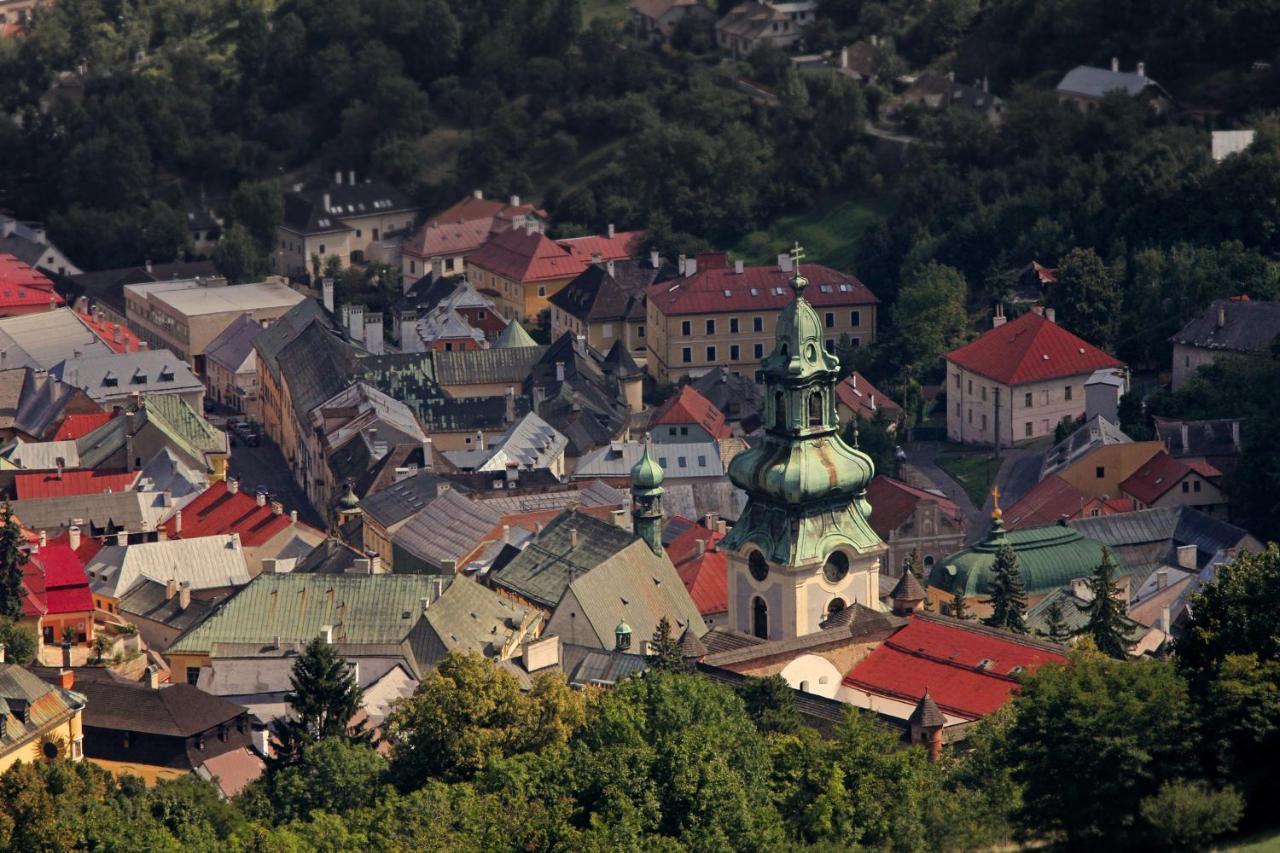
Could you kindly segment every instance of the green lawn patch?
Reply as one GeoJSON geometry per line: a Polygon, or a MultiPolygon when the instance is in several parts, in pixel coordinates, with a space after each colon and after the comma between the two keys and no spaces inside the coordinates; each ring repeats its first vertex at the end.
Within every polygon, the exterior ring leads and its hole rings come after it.
{"type": "Polygon", "coordinates": [[[1234,853],[1280,853],[1280,829],[1271,829],[1235,843],[1227,845],[1221,849],[1234,853]]]}
{"type": "Polygon", "coordinates": [[[965,455],[938,456],[935,463],[959,484],[977,507],[983,506],[990,492],[991,484],[1000,467],[1000,462],[988,454],[963,454],[965,455]]]}
{"type": "Polygon", "coordinates": [[[595,20],[600,19],[613,23],[620,24],[626,20],[628,13],[628,5],[626,0],[585,0],[582,5],[582,17],[584,26],[589,25],[595,20]]]}
{"type": "Polygon", "coordinates": [[[807,260],[824,264],[843,271],[853,271],[858,240],[867,228],[885,218],[889,210],[884,201],[853,193],[826,196],[801,212],[780,216],[764,229],[749,233],[728,250],[737,258],[741,258],[750,264],[768,264],[798,241],[805,247],[807,260]]]}

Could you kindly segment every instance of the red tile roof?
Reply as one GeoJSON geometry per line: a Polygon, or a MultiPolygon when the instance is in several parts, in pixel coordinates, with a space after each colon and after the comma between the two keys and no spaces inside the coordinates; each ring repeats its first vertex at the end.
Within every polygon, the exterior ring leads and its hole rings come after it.
{"type": "Polygon", "coordinates": [[[1036,312],[1032,311],[1015,320],[988,331],[974,341],[946,354],[947,360],[966,369],[1004,384],[1013,386],[1063,377],[1075,376],[1106,368],[1123,368],[1124,364],[1036,312]]]}
{"type": "Polygon", "coordinates": [[[834,388],[838,402],[846,406],[861,417],[870,420],[874,418],[877,410],[883,410],[891,422],[900,416],[902,411],[899,405],[869,382],[866,377],[855,371],[839,383],[834,388]]]}
{"type": "Polygon", "coordinates": [[[65,417],[52,440],[76,440],[83,437],[108,422],[112,416],[108,411],[99,413],[71,414],[65,417]]]}
{"type": "Polygon", "coordinates": [[[446,257],[469,253],[483,246],[494,230],[494,220],[491,216],[462,222],[429,222],[420,227],[404,244],[402,250],[405,254],[424,259],[435,257],[446,257]]]}
{"type": "Polygon", "coordinates": [[[1208,479],[1220,476],[1220,472],[1210,464],[1201,460],[1187,460],[1177,459],[1162,450],[1141,466],[1128,478],[1120,483],[1120,490],[1138,500],[1149,505],[1155,502],[1193,471],[1208,479]],[[1198,465],[1192,466],[1191,461],[1196,461],[1198,465]]]}
{"type": "Polygon", "coordinates": [[[29,616],[92,611],[94,605],[83,563],[78,555],[65,545],[55,544],[46,544],[23,565],[24,581],[29,593],[24,602],[24,613],[29,616]]]}
{"type": "Polygon", "coordinates": [[[709,530],[700,524],[693,524],[666,547],[667,553],[700,613],[704,616],[727,612],[728,607],[727,576],[728,567],[726,554],[717,548],[717,544],[724,536],[717,531],[709,530]],[[699,542],[703,543],[701,554],[698,547],[699,542]]]}
{"type": "Polygon", "coordinates": [[[1091,497],[1058,475],[1052,474],[1035,485],[1018,500],[1003,510],[1003,519],[1007,529],[1055,524],[1061,519],[1075,518],[1092,501],[1091,497]]]}
{"type": "Polygon", "coordinates": [[[665,401],[651,416],[650,429],[663,425],[697,424],[717,440],[726,438],[732,434],[732,430],[721,411],[705,397],[689,385],[684,385],[677,394],[665,401]]]}
{"type": "Polygon", "coordinates": [[[603,261],[620,260],[637,257],[641,250],[648,232],[640,231],[616,232],[613,236],[599,235],[562,239],[557,242],[589,263],[594,255],[600,255],[603,261]]]}
{"type": "Polygon", "coordinates": [[[907,625],[897,631],[849,672],[842,681],[845,685],[914,704],[927,689],[942,710],[955,716],[975,719],[998,709],[1017,688],[1015,670],[1029,672],[1048,662],[1065,662],[1065,656],[1048,644],[1019,638],[990,629],[925,614],[915,614],[907,625]]]}
{"type": "MultiPolygon", "coordinates": [[[[746,267],[738,274],[733,267],[700,267],[694,275],[656,284],[647,289],[647,297],[662,313],[668,316],[758,310],[779,310],[791,300],[793,293],[789,284],[794,272],[781,270],[777,265],[746,267]]],[[[810,283],[804,297],[815,307],[873,305],[879,301],[873,293],[855,277],[817,264],[804,264],[801,270],[810,283]]]]}
{"type": "Polygon", "coordinates": [[[124,324],[110,322],[104,319],[100,321],[92,315],[76,312],[76,317],[111,349],[116,352],[136,352],[139,348],[139,337],[124,324]]]}
{"type": "Polygon", "coordinates": [[[189,504],[182,508],[182,531],[178,534],[176,516],[165,523],[169,538],[190,538],[238,533],[243,547],[256,547],[264,544],[293,523],[288,513],[275,514],[270,501],[260,506],[255,496],[242,491],[231,493],[224,481],[210,486],[189,504]]]}
{"type": "Polygon", "coordinates": [[[51,301],[56,305],[64,304],[64,300],[53,288],[53,283],[45,276],[11,254],[0,254],[0,309],[40,306],[48,307],[51,301]]]}
{"type": "Polygon", "coordinates": [[[466,198],[431,218],[433,222],[446,223],[468,222],[483,219],[504,218],[509,220],[520,214],[537,214],[542,218],[546,218],[546,212],[538,209],[529,204],[513,205],[506,201],[478,198],[473,195],[466,198]]]}
{"type": "Polygon", "coordinates": [[[638,247],[643,232],[621,232],[612,237],[595,237],[556,241],[543,234],[525,229],[512,229],[493,238],[468,259],[468,263],[513,281],[530,282],[572,278],[584,271],[591,262],[593,253],[599,252],[604,260],[620,260],[630,257],[629,247],[638,247]]]}
{"type": "Polygon", "coordinates": [[[138,471],[126,472],[85,469],[64,470],[61,474],[54,472],[19,473],[14,478],[15,493],[18,500],[72,496],[125,491],[132,487],[139,475],[138,471]]]}
{"type": "Polygon", "coordinates": [[[937,503],[943,515],[956,520],[960,517],[958,506],[949,499],[886,476],[881,475],[874,478],[867,488],[867,498],[872,508],[870,524],[882,540],[888,540],[890,533],[905,523],[923,499],[937,503]]]}

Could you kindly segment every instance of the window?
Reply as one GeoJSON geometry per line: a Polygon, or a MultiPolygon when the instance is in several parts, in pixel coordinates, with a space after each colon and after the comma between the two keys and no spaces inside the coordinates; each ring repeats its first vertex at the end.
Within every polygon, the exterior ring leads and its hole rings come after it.
{"type": "Polygon", "coordinates": [[[850,326],[857,327],[861,325],[860,311],[856,310],[850,312],[850,326]]]}
{"type": "Polygon", "coordinates": [[[1071,401],[1073,397],[1073,386],[1067,385],[1064,389],[1064,399],[1067,401],[1071,401]]]}
{"type": "Polygon", "coordinates": [[[683,468],[687,467],[687,459],[683,456],[678,456],[677,459],[677,465],[679,468],[683,468]]]}
{"type": "Polygon", "coordinates": [[[961,379],[959,373],[953,374],[954,386],[958,391],[961,387],[961,379]]]}
{"type": "Polygon", "coordinates": [[[685,436],[689,435],[689,426],[683,426],[679,428],[680,435],[685,436]]]}
{"type": "Polygon", "coordinates": [[[988,427],[988,417],[986,413],[983,413],[981,417],[981,429],[984,433],[988,427]]]}
{"type": "Polygon", "coordinates": [[[767,605],[762,597],[756,596],[752,602],[752,633],[756,636],[762,639],[768,639],[768,620],[767,605]]]}
{"type": "Polygon", "coordinates": [[[739,334],[739,319],[736,317],[734,317],[729,319],[729,329],[731,334],[739,334]]]}
{"type": "Polygon", "coordinates": [[[323,256],[326,252],[326,248],[324,244],[320,244],[318,247],[318,253],[323,256]]]}
{"type": "Polygon", "coordinates": [[[613,327],[611,323],[605,323],[601,325],[601,336],[604,338],[613,338],[613,327]]]}
{"type": "Polygon", "coordinates": [[[1033,403],[1033,396],[1031,392],[1026,392],[1024,395],[1024,407],[1028,408],[1032,407],[1033,403]]]}
{"type": "Polygon", "coordinates": [[[416,274],[416,261],[410,261],[410,274],[416,274]]]}
{"type": "Polygon", "coordinates": [[[1031,421],[1027,421],[1024,425],[1024,437],[1031,437],[1033,432],[1033,424],[1031,421]]]}
{"type": "MultiPolygon", "coordinates": [[[[379,230],[380,229],[376,228],[371,229],[372,233],[372,241],[379,241],[379,230]]],[[[359,233],[356,234],[359,236],[359,233]]]]}
{"type": "Polygon", "coordinates": [[[926,555],[924,559],[924,564],[925,568],[930,568],[934,565],[935,561],[933,555],[926,555]]]}
{"type": "Polygon", "coordinates": [[[477,320],[482,320],[486,319],[486,312],[483,310],[478,310],[477,315],[477,320]]]}
{"type": "Polygon", "coordinates": [[[962,409],[961,405],[958,401],[955,405],[955,413],[957,417],[960,417],[962,413],[962,409]]]}
{"type": "Polygon", "coordinates": [[[986,402],[987,398],[987,386],[982,386],[980,389],[981,397],[982,401],[986,402]]]}
{"type": "Polygon", "coordinates": [[[1182,491],[1185,494],[1190,492],[1190,482],[1184,480],[1181,485],[1182,491]]]}
{"type": "Polygon", "coordinates": [[[546,286],[538,286],[538,297],[544,297],[547,295],[546,286]]]}
{"type": "Polygon", "coordinates": [[[450,353],[453,349],[453,344],[450,342],[446,342],[445,345],[445,351],[450,353]]]}
{"type": "Polygon", "coordinates": [[[823,425],[822,396],[821,392],[812,392],[808,399],[808,419],[810,427],[823,425]]]}
{"type": "Polygon", "coordinates": [[[198,681],[200,669],[199,667],[188,666],[186,669],[186,680],[189,685],[195,686],[198,681]]]}
{"type": "Polygon", "coordinates": [[[973,393],[973,384],[971,379],[967,381],[967,393],[972,396],[973,393]]]}
{"type": "Polygon", "coordinates": [[[826,312],[824,318],[824,324],[826,328],[834,328],[835,324],[835,316],[833,312],[826,312]]]}
{"type": "Polygon", "coordinates": [[[740,358],[740,349],[739,345],[731,345],[729,350],[730,354],[730,361],[738,361],[740,358]]]}
{"type": "Polygon", "coordinates": [[[716,321],[713,319],[709,319],[705,321],[705,330],[707,335],[712,335],[716,334],[716,321]]]}
{"type": "Polygon", "coordinates": [[[1041,404],[1047,406],[1049,403],[1049,391],[1046,389],[1041,391],[1041,404]]]}
{"type": "Polygon", "coordinates": [[[687,364],[692,362],[692,349],[689,347],[684,347],[681,351],[681,358],[682,362],[687,364]]]}
{"type": "Polygon", "coordinates": [[[711,363],[715,362],[717,358],[716,347],[714,346],[707,346],[705,351],[706,357],[706,361],[711,363]]]}
{"type": "Polygon", "coordinates": [[[1197,493],[1201,492],[1201,481],[1197,480],[1193,483],[1194,487],[1193,491],[1197,493]]]}
{"type": "Polygon", "coordinates": [[[1096,466],[1095,471],[1095,478],[1099,479],[1103,479],[1106,475],[1105,470],[1105,466],[1096,466]]]}
{"type": "Polygon", "coordinates": [[[973,424],[973,411],[971,408],[967,413],[967,417],[968,423],[973,424]]]}
{"type": "Polygon", "coordinates": [[[753,331],[758,332],[763,332],[763,318],[759,316],[753,317],[753,331]]]}
{"type": "Polygon", "coordinates": [[[763,344],[756,343],[753,348],[754,356],[756,360],[763,358],[763,344]]]}
{"type": "Polygon", "coordinates": [[[356,237],[359,238],[363,235],[360,229],[356,229],[356,237]]]}
{"type": "Polygon", "coordinates": [[[645,325],[637,325],[637,338],[645,338],[645,325]]]}
{"type": "Polygon", "coordinates": [[[850,564],[848,556],[844,552],[838,551],[833,551],[826,560],[823,569],[824,578],[830,583],[839,583],[848,573],[850,564]]]}
{"type": "Polygon", "coordinates": [[[699,455],[697,458],[699,467],[705,467],[707,464],[707,459],[705,455],[699,455]]]}

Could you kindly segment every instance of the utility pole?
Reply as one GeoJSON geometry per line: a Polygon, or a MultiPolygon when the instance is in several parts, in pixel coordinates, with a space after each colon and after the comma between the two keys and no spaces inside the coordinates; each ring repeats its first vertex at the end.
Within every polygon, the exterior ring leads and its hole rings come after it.
{"type": "Polygon", "coordinates": [[[995,457],[998,461],[1001,457],[1000,420],[1001,392],[999,386],[993,386],[994,396],[994,423],[995,445],[995,457]]]}

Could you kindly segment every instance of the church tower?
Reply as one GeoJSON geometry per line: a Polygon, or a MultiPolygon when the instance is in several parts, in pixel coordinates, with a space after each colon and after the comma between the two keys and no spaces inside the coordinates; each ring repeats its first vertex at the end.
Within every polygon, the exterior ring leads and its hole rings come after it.
{"type": "Polygon", "coordinates": [[[636,535],[645,540],[654,553],[659,556],[663,555],[662,532],[662,503],[664,471],[651,454],[651,442],[646,434],[644,451],[641,459],[631,470],[631,483],[633,530],[636,535]]]}
{"type": "Polygon", "coordinates": [[[888,548],[869,525],[870,507],[864,490],[875,474],[872,459],[840,438],[834,395],[840,361],[823,348],[823,323],[803,294],[809,282],[800,274],[801,248],[793,249],[795,275],[790,282],[795,296],[779,314],[773,351],[761,362],[766,387],[763,416],[767,427],[762,440],[733,459],[728,470],[733,483],[748,493],[748,504],[721,546],[729,559],[728,588],[730,625],[737,629],[766,639],[783,639],[816,632],[828,616],[856,603],[878,610],[880,557],[888,548]]]}

